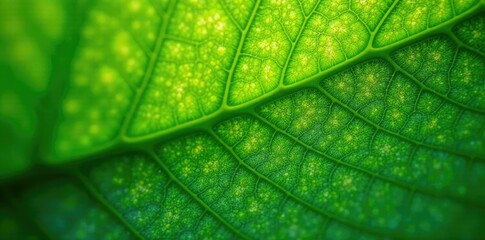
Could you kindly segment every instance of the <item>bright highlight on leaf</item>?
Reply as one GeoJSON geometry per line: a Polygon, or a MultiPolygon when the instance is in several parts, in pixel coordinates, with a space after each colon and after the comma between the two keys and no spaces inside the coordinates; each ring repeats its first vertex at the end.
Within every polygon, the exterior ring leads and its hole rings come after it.
{"type": "Polygon", "coordinates": [[[0,207],[0,239],[180,239],[203,238],[228,239],[404,239],[426,238],[476,239],[482,237],[485,220],[485,41],[485,5],[479,0],[387,1],[367,0],[305,1],[257,0],[253,1],[203,0],[57,1],[5,0],[0,3],[0,40],[2,44],[0,94],[0,176],[2,181],[0,207]]]}

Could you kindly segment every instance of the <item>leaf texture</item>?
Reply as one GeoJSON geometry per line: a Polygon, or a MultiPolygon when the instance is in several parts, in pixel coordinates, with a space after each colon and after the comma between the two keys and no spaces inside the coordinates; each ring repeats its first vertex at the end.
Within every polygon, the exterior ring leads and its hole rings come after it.
{"type": "Polygon", "coordinates": [[[1,40],[8,46],[24,41],[34,45],[36,50],[15,58],[21,51],[15,48],[7,49],[4,74],[13,84],[6,84],[1,93],[7,104],[0,104],[1,128],[9,130],[7,138],[17,139],[5,145],[12,154],[2,158],[0,176],[4,176],[0,214],[1,238],[118,239],[180,239],[203,238],[228,239],[371,239],[431,238],[474,239],[483,237],[485,184],[485,24],[483,2],[470,0],[430,1],[377,1],[373,0],[317,1],[199,1],[142,0],[138,1],[84,1],[65,3],[53,1],[41,6],[7,2],[0,4],[2,13],[20,5],[19,14],[4,18],[34,27],[27,12],[42,12],[43,7],[57,10],[56,18],[44,17],[41,27],[56,22],[60,26],[13,34],[3,22],[1,40]],[[8,103],[21,102],[15,112],[8,103]],[[50,76],[35,71],[50,71],[50,76]]]}

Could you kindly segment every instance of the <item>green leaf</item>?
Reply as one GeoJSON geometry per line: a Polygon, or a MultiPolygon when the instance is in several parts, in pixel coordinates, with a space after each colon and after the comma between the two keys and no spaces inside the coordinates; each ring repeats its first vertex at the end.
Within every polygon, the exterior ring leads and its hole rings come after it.
{"type": "Polygon", "coordinates": [[[191,238],[352,239],[429,238],[476,239],[483,236],[482,226],[485,222],[485,67],[485,4],[479,0],[405,1],[350,0],[344,1],[212,1],[139,0],[61,1],[6,0],[0,3],[0,41],[4,49],[0,60],[3,79],[0,83],[1,177],[0,237],[10,239],[130,239],[191,238]]]}

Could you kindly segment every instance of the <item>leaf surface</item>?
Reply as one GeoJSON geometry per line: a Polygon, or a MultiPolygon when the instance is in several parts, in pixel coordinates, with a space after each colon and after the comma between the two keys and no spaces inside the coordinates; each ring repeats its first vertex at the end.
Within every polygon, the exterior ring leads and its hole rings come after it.
{"type": "MultiPolygon", "coordinates": [[[[477,238],[483,235],[485,184],[485,70],[483,3],[478,1],[185,1],[141,0],[127,3],[120,1],[77,2],[79,9],[53,0],[45,5],[57,11],[55,19],[43,17],[42,28],[15,35],[2,23],[2,41],[13,46],[16,41],[31,41],[42,53],[28,52],[17,61],[14,57],[20,50],[11,48],[4,60],[6,77],[16,84],[4,87],[2,95],[22,102],[23,113],[13,112],[8,104],[0,105],[1,120],[12,122],[23,119],[8,135],[19,139],[2,148],[16,147],[9,152],[31,152],[9,159],[1,157],[3,178],[24,171],[25,175],[4,182],[0,222],[0,235],[12,238],[34,235],[41,237],[68,239],[250,238],[297,239],[477,238]],[[51,72],[43,75],[33,68],[37,62],[42,63],[38,70],[51,72]],[[58,28],[44,28],[53,21],[59,24],[58,28]],[[37,109],[40,103],[46,110],[37,109]]],[[[6,18],[29,26],[35,26],[26,12],[43,10],[26,2],[18,3],[26,11],[6,18]]],[[[2,4],[1,12],[15,5],[2,4]]]]}

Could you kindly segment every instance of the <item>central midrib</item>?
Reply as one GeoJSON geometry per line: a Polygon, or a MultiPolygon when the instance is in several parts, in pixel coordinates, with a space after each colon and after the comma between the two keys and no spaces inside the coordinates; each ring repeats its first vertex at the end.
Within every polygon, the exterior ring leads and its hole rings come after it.
{"type": "MultiPolygon", "coordinates": [[[[317,88],[320,79],[333,75],[359,63],[378,58],[390,59],[391,53],[407,45],[421,41],[431,36],[443,34],[456,38],[452,35],[452,28],[458,23],[464,20],[467,16],[471,16],[483,10],[483,4],[477,4],[476,6],[448,21],[411,36],[407,38],[384,47],[378,48],[372,47],[372,43],[368,44],[367,48],[357,55],[345,61],[317,74],[290,85],[281,84],[277,89],[260,97],[235,106],[224,104],[216,111],[193,121],[183,123],[171,128],[141,136],[128,136],[126,132],[122,133],[109,144],[104,147],[99,148],[84,155],[74,157],[63,165],[75,164],[89,160],[101,156],[108,156],[122,152],[128,152],[136,150],[145,149],[149,146],[184,135],[199,131],[208,131],[216,124],[224,120],[246,113],[255,113],[257,108],[264,104],[298,90],[313,87],[317,88]]],[[[129,127],[130,122],[126,122],[124,128],[129,127]]],[[[132,108],[137,109],[135,104],[132,108]]],[[[375,38],[371,37],[371,41],[375,38]]]]}

